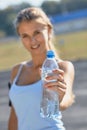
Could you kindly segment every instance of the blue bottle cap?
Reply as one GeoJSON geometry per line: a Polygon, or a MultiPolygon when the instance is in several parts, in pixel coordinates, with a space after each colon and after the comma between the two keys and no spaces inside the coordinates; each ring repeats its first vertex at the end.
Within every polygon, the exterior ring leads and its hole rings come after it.
{"type": "Polygon", "coordinates": [[[47,56],[48,58],[52,58],[56,56],[55,55],[53,51],[52,50],[48,50],[50,51],[47,51],[47,56]]]}

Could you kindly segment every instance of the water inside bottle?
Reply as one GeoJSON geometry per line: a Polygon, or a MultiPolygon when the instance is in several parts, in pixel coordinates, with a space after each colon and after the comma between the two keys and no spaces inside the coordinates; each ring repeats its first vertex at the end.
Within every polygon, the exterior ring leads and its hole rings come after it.
{"type": "MultiPolygon", "coordinates": [[[[43,87],[44,90],[43,93],[44,91],[41,104],[40,109],[40,113],[41,117],[46,118],[46,117],[50,118],[54,118],[58,117],[59,107],[58,109],[59,105],[58,98],[58,94],[54,91],[52,91],[48,89],[43,87]]],[[[53,74],[52,70],[48,69],[43,70],[45,69],[43,69],[42,75],[41,79],[42,77],[42,85],[45,86],[43,85],[47,82],[55,82],[56,80],[55,79],[51,80],[46,80],[46,77],[50,75],[54,75],[53,74]]]]}
{"type": "Polygon", "coordinates": [[[49,101],[46,100],[44,101],[48,104],[46,105],[42,105],[41,109],[40,110],[40,115],[44,118],[48,117],[49,118],[56,118],[58,115],[58,101],[54,102],[56,101],[47,100],[49,101]]]}

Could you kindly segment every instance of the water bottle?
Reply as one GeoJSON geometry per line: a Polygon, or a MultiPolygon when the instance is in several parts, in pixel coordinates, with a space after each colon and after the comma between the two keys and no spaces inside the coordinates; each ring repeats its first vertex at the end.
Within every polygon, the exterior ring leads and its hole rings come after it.
{"type": "Polygon", "coordinates": [[[55,55],[53,51],[51,49],[49,52],[48,50],[46,57],[47,55],[47,57],[44,62],[42,66],[41,75],[42,82],[43,88],[42,98],[40,106],[40,113],[41,117],[45,118],[49,117],[47,118],[56,118],[58,115],[59,110],[59,106],[58,93],[55,91],[48,89],[50,88],[45,88],[44,85],[46,82],[53,82],[57,81],[55,79],[53,80],[46,80],[46,77],[49,75],[53,75],[53,71],[54,69],[58,69],[58,64],[56,60],[55,59],[55,55]]]}

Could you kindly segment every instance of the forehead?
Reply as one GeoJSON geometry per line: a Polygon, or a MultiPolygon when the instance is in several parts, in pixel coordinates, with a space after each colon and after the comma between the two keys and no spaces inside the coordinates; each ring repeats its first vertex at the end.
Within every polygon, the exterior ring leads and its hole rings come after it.
{"type": "Polygon", "coordinates": [[[35,19],[30,21],[22,21],[19,25],[17,30],[19,34],[19,35],[25,33],[30,33],[36,30],[40,30],[41,29],[45,26],[46,26],[46,24],[41,18],[37,18],[39,19],[35,19]]]}
{"type": "Polygon", "coordinates": [[[46,23],[44,22],[45,21],[40,18],[39,18],[37,19],[36,19],[28,21],[23,21],[19,24],[18,29],[19,31],[22,27],[22,29],[25,28],[40,28],[46,25],[46,23]]]}

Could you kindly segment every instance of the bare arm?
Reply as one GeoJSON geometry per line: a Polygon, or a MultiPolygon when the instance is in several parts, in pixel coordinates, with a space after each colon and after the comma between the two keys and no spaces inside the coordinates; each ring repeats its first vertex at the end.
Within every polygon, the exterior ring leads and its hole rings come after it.
{"type": "Polygon", "coordinates": [[[8,130],[17,130],[17,119],[14,108],[11,106],[10,114],[8,124],[8,130]]]}
{"type": "MultiPolygon", "coordinates": [[[[11,103],[10,110],[10,114],[8,122],[8,130],[19,130],[17,128],[19,127],[16,125],[18,125],[17,121],[17,117],[14,109],[11,103]]],[[[12,70],[11,75],[11,80],[10,78],[11,85],[14,79],[17,74],[19,66],[20,65],[16,65],[12,70]]]]}
{"type": "Polygon", "coordinates": [[[64,80],[66,84],[66,89],[65,94],[60,103],[60,108],[61,110],[65,110],[67,108],[71,105],[72,105],[72,104],[74,101],[74,96],[72,88],[73,90],[73,88],[74,74],[75,76],[74,72],[75,74],[74,69],[74,67],[72,63],[68,62],[64,63],[63,67],[64,65],[63,69],[64,67],[64,80]]]}

